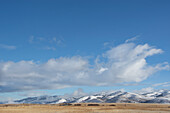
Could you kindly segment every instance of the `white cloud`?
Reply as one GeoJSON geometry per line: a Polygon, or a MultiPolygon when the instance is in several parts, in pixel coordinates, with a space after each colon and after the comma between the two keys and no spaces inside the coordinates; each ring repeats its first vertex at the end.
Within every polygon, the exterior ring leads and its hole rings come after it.
{"type": "Polygon", "coordinates": [[[16,46],[9,45],[1,44],[0,43],[0,48],[11,50],[17,49],[16,48],[16,46]]]}
{"type": "Polygon", "coordinates": [[[99,69],[98,72],[100,74],[101,74],[105,71],[109,69],[101,67],[100,71],[99,69]]]}
{"type": "Polygon", "coordinates": [[[154,73],[158,70],[168,69],[169,67],[169,65],[167,63],[164,67],[162,63],[155,66],[149,66],[147,63],[146,58],[155,54],[162,53],[162,50],[160,49],[156,49],[152,47],[151,48],[148,44],[140,45],[136,45],[133,43],[126,43],[121,45],[120,45],[106,52],[105,56],[109,59],[109,62],[106,66],[108,69],[107,73],[104,74],[108,75],[111,79],[110,80],[112,81],[116,79],[117,80],[120,82],[139,82],[146,79],[149,76],[154,73]]]}
{"type": "Polygon", "coordinates": [[[27,90],[38,89],[56,89],[74,86],[87,85],[87,86],[112,85],[120,84],[130,82],[139,82],[146,79],[151,75],[158,71],[165,70],[170,68],[168,63],[162,63],[152,66],[147,63],[146,58],[155,54],[163,53],[161,49],[157,49],[146,44],[142,45],[136,45],[133,43],[125,43],[114,47],[107,51],[102,55],[105,57],[97,57],[94,65],[90,65],[88,59],[84,58],[80,56],[67,57],[63,57],[56,59],[50,59],[46,62],[41,64],[31,61],[27,61],[13,62],[12,61],[6,62],[0,62],[0,92],[7,92],[27,90]]]}

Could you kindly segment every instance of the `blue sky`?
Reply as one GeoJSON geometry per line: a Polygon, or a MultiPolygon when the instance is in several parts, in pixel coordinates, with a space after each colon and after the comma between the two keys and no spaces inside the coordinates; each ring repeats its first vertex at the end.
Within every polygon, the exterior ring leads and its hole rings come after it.
{"type": "Polygon", "coordinates": [[[169,44],[170,40],[170,0],[83,0],[27,0],[0,0],[0,62],[0,100],[15,99],[22,98],[28,96],[23,94],[29,92],[36,95],[47,94],[51,95],[60,94],[71,93],[78,88],[82,88],[86,92],[96,92],[104,90],[112,90],[123,89],[132,91],[134,90],[151,87],[157,89],[170,89],[170,74],[169,70],[170,54],[169,44]],[[120,65],[120,67],[114,68],[112,67],[120,65]],[[128,58],[127,62],[123,60],[128,58]],[[134,67],[139,67],[139,68],[132,69],[134,67]],[[145,49],[138,53],[141,49],[145,49]]]}

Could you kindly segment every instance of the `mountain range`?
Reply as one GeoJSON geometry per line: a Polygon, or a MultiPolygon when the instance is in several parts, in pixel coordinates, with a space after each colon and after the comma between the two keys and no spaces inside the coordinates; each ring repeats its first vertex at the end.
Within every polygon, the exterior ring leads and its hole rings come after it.
{"type": "MultiPolygon", "coordinates": [[[[9,103],[19,104],[23,103],[36,104],[50,104],[67,103],[157,103],[170,104],[170,90],[158,90],[156,91],[141,93],[134,93],[122,91],[116,91],[104,92],[88,95],[76,97],[72,97],[56,96],[58,95],[52,96],[46,96],[30,97],[19,100],[16,100],[9,103]]],[[[8,102],[0,102],[0,104],[6,104],[10,102],[8,102]]]]}

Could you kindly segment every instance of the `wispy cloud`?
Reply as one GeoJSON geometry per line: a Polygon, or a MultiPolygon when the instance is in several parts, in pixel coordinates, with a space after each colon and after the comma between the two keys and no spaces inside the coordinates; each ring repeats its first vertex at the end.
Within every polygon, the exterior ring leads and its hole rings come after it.
{"type": "Polygon", "coordinates": [[[60,38],[52,37],[48,38],[40,37],[31,36],[28,41],[31,45],[32,44],[37,45],[37,47],[42,49],[49,50],[55,50],[59,47],[64,47],[65,45],[64,40],[61,36],[60,38]]]}
{"type": "Polygon", "coordinates": [[[109,42],[106,42],[102,45],[105,47],[109,45],[109,42]]]}
{"type": "Polygon", "coordinates": [[[46,50],[51,50],[55,51],[57,49],[54,47],[47,46],[43,48],[46,50]]]}
{"type": "Polygon", "coordinates": [[[132,42],[136,40],[137,40],[138,36],[139,37],[141,36],[139,35],[136,36],[126,40],[125,43],[132,42]]]}
{"type": "Polygon", "coordinates": [[[11,50],[12,50],[16,49],[16,46],[8,45],[4,44],[0,44],[0,48],[11,50]]]}
{"type": "Polygon", "coordinates": [[[160,63],[153,65],[149,65],[146,60],[147,57],[162,53],[162,50],[148,45],[148,44],[141,45],[137,45],[134,43],[124,43],[117,46],[111,48],[105,52],[100,57],[96,58],[94,65],[90,64],[88,59],[80,56],[67,57],[63,57],[56,59],[50,59],[46,62],[41,64],[40,63],[36,63],[32,61],[27,61],[11,62],[13,61],[5,62],[0,62],[0,92],[7,92],[27,90],[38,89],[56,89],[74,86],[100,86],[102,85],[109,86],[126,83],[140,82],[146,79],[151,75],[152,75],[158,71],[170,69],[169,63],[160,63]]]}
{"type": "Polygon", "coordinates": [[[170,82],[162,82],[164,83],[159,83],[151,85],[154,87],[161,86],[166,87],[170,86],[170,82]]]}
{"type": "Polygon", "coordinates": [[[40,37],[30,36],[28,41],[30,44],[34,44],[47,43],[49,42],[46,38],[42,37],[40,37]]]}
{"type": "Polygon", "coordinates": [[[50,39],[50,42],[55,44],[59,46],[64,46],[65,44],[64,43],[64,39],[63,38],[59,38],[57,39],[56,37],[52,37],[54,38],[50,39]]]}
{"type": "Polygon", "coordinates": [[[34,41],[34,36],[30,36],[28,41],[30,42],[28,43],[33,43],[34,41]]]}

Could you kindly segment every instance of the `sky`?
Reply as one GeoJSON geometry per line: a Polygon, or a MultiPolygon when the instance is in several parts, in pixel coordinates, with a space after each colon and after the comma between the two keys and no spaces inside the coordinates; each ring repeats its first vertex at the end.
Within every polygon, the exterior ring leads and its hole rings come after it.
{"type": "Polygon", "coordinates": [[[169,46],[170,38],[170,0],[28,0],[0,0],[0,101],[12,100],[24,98],[29,96],[54,95],[73,94],[77,92],[82,92],[87,93],[122,89],[128,91],[142,90],[143,91],[157,89],[170,89],[170,44],[169,46]]]}

